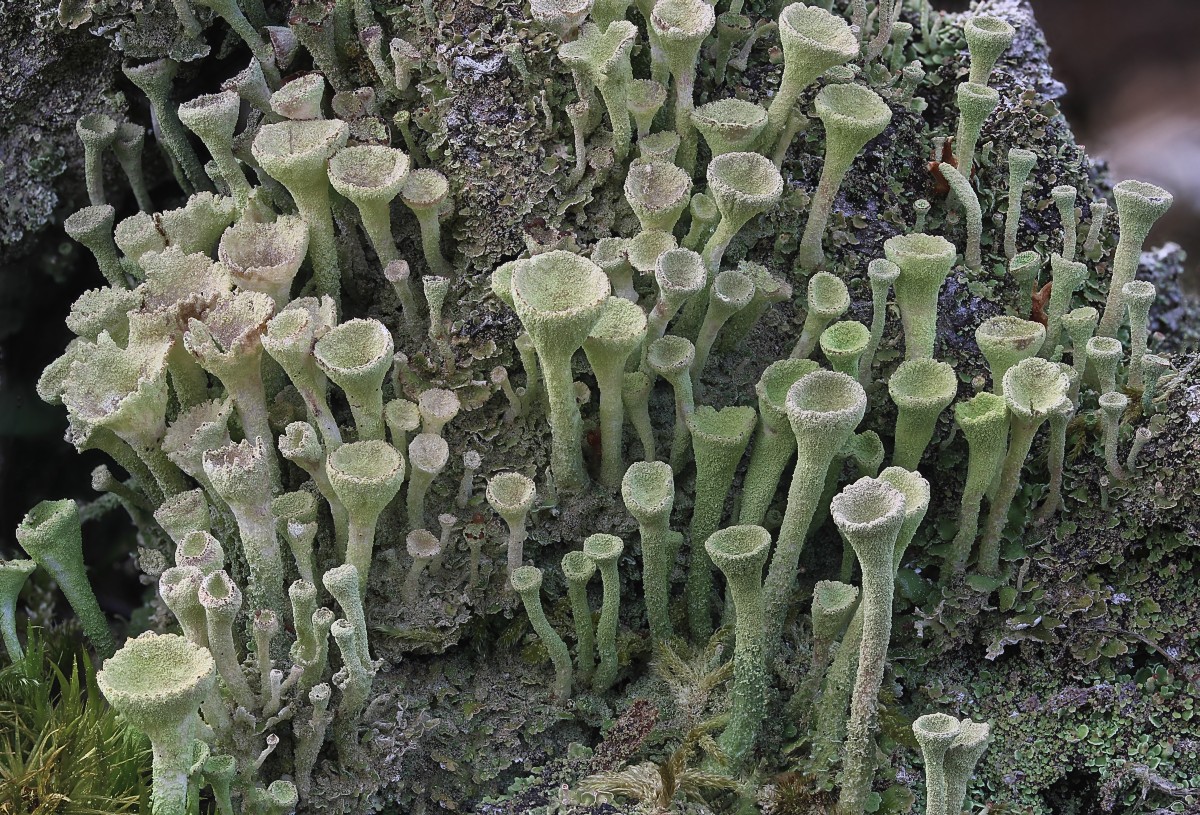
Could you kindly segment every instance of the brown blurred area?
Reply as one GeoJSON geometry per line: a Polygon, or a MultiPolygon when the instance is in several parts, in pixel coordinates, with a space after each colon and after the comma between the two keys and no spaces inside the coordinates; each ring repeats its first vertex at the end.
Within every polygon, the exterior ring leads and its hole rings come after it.
{"type": "Polygon", "coordinates": [[[1061,104],[1079,139],[1091,155],[1108,159],[1115,181],[1132,178],[1157,184],[1173,192],[1176,202],[1151,235],[1151,244],[1176,241],[1188,251],[1189,286],[1200,292],[1200,0],[1031,0],[1049,43],[1056,75],[1069,89],[1061,104]]]}

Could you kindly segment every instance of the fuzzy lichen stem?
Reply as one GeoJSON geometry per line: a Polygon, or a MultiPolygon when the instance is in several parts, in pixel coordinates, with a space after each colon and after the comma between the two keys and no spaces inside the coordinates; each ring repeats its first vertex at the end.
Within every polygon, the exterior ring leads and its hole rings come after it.
{"type": "Polygon", "coordinates": [[[872,723],[877,707],[891,631],[895,572],[895,547],[905,516],[905,497],[896,488],[881,480],[864,478],[848,487],[834,499],[831,512],[840,531],[854,549],[862,570],[862,603],[863,635],[860,647],[858,668],[852,693],[844,757],[842,789],[837,808],[838,815],[863,815],[874,774],[874,750],[871,738],[872,723]]]}
{"type": "Polygon", "coordinates": [[[1172,204],[1173,196],[1165,190],[1153,185],[1135,181],[1122,181],[1114,189],[1118,213],[1120,238],[1112,261],[1112,272],[1106,302],[1097,331],[1098,336],[1115,337],[1125,316],[1124,285],[1134,280],[1140,261],[1141,251],[1150,230],[1172,204]]]}
{"type": "Polygon", "coordinates": [[[872,317],[869,343],[861,358],[859,372],[859,382],[865,386],[870,382],[874,357],[882,339],[886,324],[887,312],[887,299],[891,287],[900,274],[900,268],[890,261],[880,258],[869,262],[868,273],[872,294],[872,317]]]}
{"type": "Polygon", "coordinates": [[[550,624],[545,615],[542,605],[540,594],[542,582],[542,571],[532,566],[522,566],[511,575],[513,586],[520,596],[531,625],[546,648],[555,669],[555,679],[553,687],[553,695],[556,702],[563,704],[571,697],[573,681],[573,670],[569,651],[566,644],[550,624]]]}
{"type": "Polygon", "coordinates": [[[1078,232],[1078,222],[1075,210],[1075,204],[1078,194],[1077,188],[1069,185],[1059,185],[1052,190],[1051,195],[1059,214],[1062,226],[1063,244],[1061,253],[1062,257],[1069,261],[1073,261],[1077,250],[1078,232]]]}
{"type": "Polygon", "coordinates": [[[819,367],[813,360],[779,360],[767,367],[756,386],[760,418],[754,446],[743,483],[738,523],[742,525],[761,525],[778,486],[778,482],[796,449],[796,437],[788,421],[785,404],[787,392],[801,378],[819,367]]]}
{"type": "Polygon", "coordinates": [[[734,526],[715,532],[705,543],[706,552],[726,577],[728,593],[735,607],[734,684],[731,695],[732,705],[729,722],[719,739],[719,746],[735,765],[742,763],[754,745],[765,714],[765,700],[767,680],[764,642],[763,617],[762,570],[769,553],[771,539],[767,530],[757,526],[734,526]]]}
{"type": "Polygon", "coordinates": [[[1002,397],[993,393],[981,392],[970,399],[955,406],[955,420],[967,439],[969,452],[967,470],[960,506],[958,531],[952,544],[950,560],[954,573],[964,572],[978,532],[978,524],[982,500],[1005,455],[1008,435],[1008,416],[1006,404],[1002,397]]]}
{"type": "Polygon", "coordinates": [[[656,460],[656,445],[652,422],[650,418],[648,400],[653,383],[649,376],[641,371],[625,373],[622,390],[622,397],[629,420],[634,428],[642,447],[642,460],[652,462],[656,460]]]}
{"type": "Polygon", "coordinates": [[[171,85],[178,69],[178,62],[165,58],[138,66],[127,64],[122,67],[125,75],[147,95],[153,114],[159,125],[157,132],[161,133],[166,151],[181,166],[191,188],[187,192],[211,191],[213,187],[188,139],[187,134],[170,99],[171,85]]]}
{"type": "Polygon", "coordinates": [[[598,693],[606,691],[614,684],[618,670],[618,662],[616,642],[620,605],[620,581],[617,564],[624,547],[622,540],[614,535],[596,534],[585,539],[583,552],[595,562],[601,574],[603,590],[603,598],[600,618],[597,624],[596,643],[599,654],[599,663],[592,679],[593,690],[598,693]]]}
{"type": "Polygon", "coordinates": [[[1087,234],[1082,247],[1085,257],[1091,258],[1103,235],[1105,225],[1109,212],[1109,205],[1106,199],[1101,199],[1091,202],[1091,220],[1087,234]]]}
{"type": "Polygon", "coordinates": [[[36,568],[36,563],[31,560],[0,560],[0,635],[12,664],[20,662],[24,655],[17,633],[16,618],[16,608],[19,594],[27,578],[36,568]]]}
{"type": "Polygon", "coordinates": [[[1156,288],[1151,282],[1134,280],[1124,285],[1122,293],[1125,302],[1130,334],[1130,355],[1128,381],[1131,387],[1142,387],[1143,380],[1141,360],[1147,353],[1150,311],[1156,299],[1156,288]]]}
{"type": "Polygon", "coordinates": [[[963,173],[949,163],[943,162],[938,167],[956,197],[963,205],[966,212],[967,245],[965,250],[964,261],[969,269],[977,272],[982,266],[981,244],[982,230],[982,211],[978,196],[963,173]]]}
{"type": "Polygon", "coordinates": [[[688,420],[696,465],[695,503],[689,531],[691,554],[686,587],[689,628],[694,642],[705,643],[712,635],[711,609],[713,590],[712,565],[704,542],[718,529],[732,480],[757,422],[755,410],[746,406],[725,408],[719,412],[706,405],[696,410],[688,420]]]}
{"type": "Polygon", "coordinates": [[[1099,404],[1102,414],[1104,457],[1108,474],[1116,481],[1124,481],[1127,477],[1119,462],[1119,440],[1120,420],[1129,403],[1129,398],[1118,390],[1100,395],[1099,404]]]}
{"type": "Polygon", "coordinates": [[[1068,397],[1054,410],[1049,419],[1049,438],[1047,454],[1047,466],[1050,476],[1046,497],[1035,515],[1036,523],[1041,524],[1050,520],[1063,505],[1062,491],[1068,426],[1075,413],[1075,403],[1068,397]]]}
{"type": "Polygon", "coordinates": [[[817,114],[824,124],[826,136],[825,158],[819,182],[811,200],[808,217],[798,253],[799,262],[804,269],[812,271],[822,266],[825,260],[823,240],[835,198],[846,174],[867,143],[883,132],[892,119],[891,110],[879,95],[858,84],[828,85],[819,92],[815,104],[817,114]]]}
{"type": "Polygon", "coordinates": [[[1126,472],[1134,472],[1138,467],[1138,460],[1143,449],[1153,436],[1153,434],[1149,427],[1139,427],[1136,432],[1125,462],[1126,472]]]}
{"type": "Polygon", "coordinates": [[[1017,255],[1017,239],[1020,222],[1022,198],[1025,184],[1037,161],[1036,155],[1030,151],[1023,148],[1011,148],[1008,154],[1008,206],[1005,221],[1004,249],[1007,258],[1012,259],[1017,255]]]}
{"type": "Polygon", "coordinates": [[[571,607],[576,636],[576,658],[578,673],[581,682],[589,682],[595,669],[595,634],[591,610],[587,596],[587,584],[596,570],[595,563],[581,551],[576,550],[567,553],[562,559],[562,569],[568,583],[568,597],[571,607]]]}
{"type": "Polygon", "coordinates": [[[766,631],[765,646],[769,662],[778,649],[788,611],[800,555],[803,549],[809,526],[816,512],[829,467],[865,414],[866,394],[857,381],[843,374],[817,370],[803,377],[789,389],[786,401],[788,417],[797,440],[797,460],[794,470],[785,513],[764,586],[766,631]]]}
{"type": "Polygon", "coordinates": [[[43,501],[32,508],[24,517],[16,531],[17,540],[33,560],[50,574],[63,592],[80,622],[86,636],[92,643],[101,659],[109,658],[115,651],[113,638],[86,573],[83,556],[82,529],[78,508],[72,499],[63,499],[56,501],[43,501]]]}
{"type": "Polygon", "coordinates": [[[623,432],[625,421],[623,390],[626,362],[642,343],[646,335],[647,323],[644,312],[634,303],[621,297],[609,296],[600,318],[583,344],[584,351],[595,375],[600,392],[599,414],[601,437],[601,458],[600,481],[610,487],[618,487],[625,469],[623,457],[623,432]]]}
{"type": "Polygon", "coordinates": [[[662,462],[638,462],[630,466],[623,479],[622,493],[626,507],[638,522],[642,551],[642,581],[647,615],[652,641],[656,644],[664,644],[674,635],[669,613],[670,587],[670,574],[674,558],[669,521],[674,501],[674,486],[673,475],[668,465],[662,462]]]}
{"type": "Polygon", "coordinates": [[[1053,363],[1035,357],[1021,361],[1005,375],[1003,393],[1008,404],[1010,419],[1010,438],[1008,451],[1000,474],[994,499],[991,503],[979,549],[979,570],[985,575],[994,576],[999,574],[1000,543],[1011,506],[1020,484],[1020,473],[1031,448],[1037,430],[1066,395],[1069,385],[1068,377],[1053,363]]]}

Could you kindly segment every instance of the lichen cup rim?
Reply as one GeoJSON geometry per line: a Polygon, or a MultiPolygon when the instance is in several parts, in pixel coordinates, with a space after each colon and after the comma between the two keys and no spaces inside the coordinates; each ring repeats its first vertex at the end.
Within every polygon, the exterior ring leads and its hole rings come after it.
{"type": "Polygon", "coordinates": [[[508,511],[524,509],[526,511],[531,508],[536,496],[536,486],[533,480],[521,473],[510,471],[494,474],[489,480],[485,492],[486,497],[490,504],[508,511]]]}
{"type": "Polygon", "coordinates": [[[834,323],[826,328],[821,334],[820,343],[823,350],[827,353],[852,353],[865,350],[870,340],[870,330],[860,322],[853,320],[847,320],[834,323]]]}
{"type": "Polygon", "coordinates": [[[858,56],[860,44],[850,27],[840,18],[824,9],[796,2],[789,5],[780,12],[778,20],[780,35],[789,45],[802,43],[806,49],[818,54],[827,61],[833,59],[843,62],[858,56]]]}
{"type": "Polygon", "coordinates": [[[809,279],[806,291],[808,307],[816,313],[825,316],[832,315],[836,317],[844,313],[849,308],[851,300],[845,282],[839,277],[831,273],[823,271],[817,271],[809,279]]]}
{"type": "Polygon", "coordinates": [[[793,385],[805,376],[819,369],[820,365],[815,360],[792,358],[788,357],[774,362],[767,366],[755,387],[758,399],[782,415],[786,415],[786,403],[788,393],[793,385]]]}
{"type": "Polygon", "coordinates": [[[683,370],[690,368],[695,356],[695,346],[689,339],[675,335],[667,334],[651,343],[647,351],[647,361],[651,368],[662,375],[683,370]]]}
{"type": "Polygon", "coordinates": [[[804,376],[790,387],[786,400],[788,414],[809,423],[839,426],[853,419],[855,426],[865,413],[867,401],[865,391],[855,378],[832,371],[818,369],[804,376]]]}
{"type": "Polygon", "coordinates": [[[678,206],[691,190],[692,181],[689,175],[676,165],[661,159],[637,162],[630,169],[626,177],[624,188],[626,196],[634,198],[651,213],[657,214],[678,206]],[[642,189],[637,189],[630,186],[639,182],[644,185],[642,189]]]}
{"type": "Polygon", "coordinates": [[[1038,322],[1010,315],[996,315],[985,320],[977,327],[975,337],[982,350],[985,343],[1000,345],[1018,350],[1029,348],[1036,352],[1045,338],[1046,330],[1045,326],[1038,322]]]}
{"type": "Polygon", "coordinates": [[[771,542],[771,534],[759,525],[734,525],[713,532],[705,541],[705,549],[711,559],[722,571],[736,570],[740,567],[752,568],[756,565],[761,566],[768,554],[771,542]]]}
{"type": "Polygon", "coordinates": [[[956,247],[944,237],[925,233],[908,233],[894,236],[884,242],[885,255],[902,269],[902,278],[907,270],[904,265],[923,264],[952,264],[957,255],[956,247]]]}
{"type": "Polygon", "coordinates": [[[673,473],[669,465],[662,461],[642,461],[631,464],[624,474],[622,481],[622,493],[624,501],[631,514],[656,515],[670,512],[674,502],[675,496],[673,473]]]}
{"type": "Polygon", "coordinates": [[[686,292],[694,293],[700,291],[707,281],[707,270],[700,255],[692,250],[684,248],[674,248],[666,251],[659,255],[655,263],[655,276],[661,288],[670,288],[681,293],[686,292]]]}
{"type": "Polygon", "coordinates": [[[1057,364],[1038,357],[1030,357],[1016,364],[1005,373],[1003,381],[1003,389],[1010,411],[1023,417],[1036,419],[1048,416],[1066,394],[1068,387],[1068,380],[1057,364]]]}
{"type": "Polygon", "coordinates": [[[407,154],[400,150],[385,145],[359,144],[340,148],[329,158],[328,166],[330,183],[343,195],[349,198],[360,197],[385,203],[393,199],[400,191],[410,173],[411,163],[407,154]]]}
{"type": "MultiPolygon", "coordinates": [[[[672,233],[660,230],[643,230],[634,237],[627,239],[625,253],[630,265],[639,272],[643,273],[651,271],[657,267],[658,259],[668,252],[678,249],[678,243],[672,233]]],[[[651,214],[658,214],[667,211],[671,208],[666,207],[651,214]]]]}
{"type": "Polygon", "coordinates": [[[525,310],[542,318],[557,322],[573,318],[585,318],[590,312],[600,309],[611,293],[611,284],[601,268],[590,260],[563,250],[554,250],[528,259],[512,269],[511,286],[514,302],[523,306],[518,312],[525,310]]]}
{"type": "Polygon", "coordinates": [[[823,122],[828,131],[844,131],[851,136],[871,138],[884,130],[892,120],[892,110],[879,95],[867,87],[854,83],[838,83],[824,86],[817,95],[814,104],[817,115],[823,122]]]}
{"type": "Polygon", "coordinates": [[[771,160],[757,153],[735,151],[718,155],[709,163],[706,174],[711,193],[722,211],[731,204],[751,209],[762,210],[774,205],[782,195],[783,189],[782,175],[771,160]]]}
{"type": "Polygon", "coordinates": [[[185,715],[198,707],[215,680],[216,672],[215,662],[208,650],[192,643],[180,635],[145,632],[137,637],[127,640],[124,646],[106,661],[96,676],[97,683],[108,702],[131,721],[140,730],[154,730],[171,723],[163,720],[167,710],[175,706],[181,708],[170,713],[185,715]]]}
{"type": "Polygon", "coordinates": [[[657,0],[651,11],[651,23],[659,36],[669,40],[682,41],[702,39],[710,33],[716,21],[716,16],[712,6],[702,0],[657,0]]]}
{"type": "Polygon", "coordinates": [[[840,529],[845,529],[860,534],[869,534],[875,530],[902,523],[905,513],[906,501],[902,492],[890,483],[878,478],[864,477],[844,487],[831,501],[830,511],[840,529]]]}
{"type": "Polygon", "coordinates": [[[359,486],[375,486],[386,482],[404,473],[404,459],[392,445],[384,441],[375,439],[358,441],[342,444],[329,453],[327,460],[327,468],[335,479],[359,486]]]}
{"type": "Polygon", "coordinates": [[[383,323],[373,319],[355,318],[339,324],[318,339],[313,348],[313,355],[328,368],[346,372],[350,374],[365,373],[386,361],[390,366],[394,343],[391,334],[383,323]]]}

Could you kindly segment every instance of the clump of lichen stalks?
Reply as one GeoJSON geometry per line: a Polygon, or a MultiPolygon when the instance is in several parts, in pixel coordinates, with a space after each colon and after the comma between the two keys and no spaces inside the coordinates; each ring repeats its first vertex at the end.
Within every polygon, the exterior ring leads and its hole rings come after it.
{"type": "MultiPolygon", "coordinates": [[[[1197,431],[1172,424],[1195,370],[1154,327],[1155,284],[1138,277],[1143,242],[1172,197],[1149,183],[1094,180],[1049,101],[1020,66],[1043,57],[1027,7],[997,0],[955,17],[920,0],[713,7],[703,0],[387,6],[361,1],[271,3],[174,0],[173,57],[126,60],[124,74],[149,100],[155,139],[178,183],[145,183],[142,126],[94,113],[79,120],[91,205],[69,217],[66,231],[92,253],[108,285],[81,295],[67,321],[77,337],[41,377],[39,395],[66,410],[71,444],[107,453],[124,476],[99,467],[93,482],[138,525],[153,628],[116,645],[83,571],[81,515],[72,500],[39,503],[16,532],[31,560],[0,563],[4,644],[17,653],[16,596],[35,563],[54,575],[104,663],[98,688],[153,747],[153,815],[313,812],[804,812],[1117,811],[1192,812],[1200,802],[1200,745],[1187,731],[1197,691],[1194,537],[1196,494],[1143,483],[1146,461],[1167,468],[1197,431]],[[201,58],[215,36],[250,64],[207,94],[180,99],[180,57],[201,58]],[[1069,733],[1011,718],[1070,708],[1069,733]],[[1006,692],[1004,660],[1032,674],[1009,679],[1048,698],[1006,692]],[[1115,694],[1127,698],[1118,729],[1103,715],[1115,694]],[[114,189],[114,155],[138,205],[114,189]]],[[[63,1],[65,23],[107,13],[98,4],[63,1]]]]}

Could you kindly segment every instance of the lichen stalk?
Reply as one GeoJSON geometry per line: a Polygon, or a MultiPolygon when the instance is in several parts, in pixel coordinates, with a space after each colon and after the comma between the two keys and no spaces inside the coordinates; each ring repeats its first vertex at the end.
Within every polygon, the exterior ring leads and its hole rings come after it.
{"type": "Polygon", "coordinates": [[[1053,363],[1034,357],[1023,361],[1009,370],[1004,379],[1004,394],[1008,405],[1011,432],[1008,451],[1001,471],[995,496],[991,504],[979,549],[979,570],[986,575],[993,576],[999,573],[1000,543],[1011,505],[1019,486],[1021,470],[1031,448],[1036,431],[1066,395],[1069,385],[1068,377],[1053,363]]]}
{"type": "Polygon", "coordinates": [[[866,412],[866,394],[856,380],[843,374],[818,370],[804,376],[789,389],[786,401],[787,414],[797,441],[797,459],[789,492],[787,506],[764,586],[766,617],[765,647],[769,660],[778,649],[797,567],[809,526],[817,508],[829,466],[866,412]]]}
{"type": "Polygon", "coordinates": [[[960,506],[958,530],[951,546],[950,564],[954,573],[963,573],[978,533],[979,518],[982,500],[1006,453],[1008,436],[1008,414],[1005,400],[998,394],[983,392],[955,406],[955,420],[967,440],[969,450],[967,469],[960,506]]]}
{"type": "Polygon", "coordinates": [[[734,684],[731,695],[732,707],[729,721],[717,744],[735,766],[743,762],[754,745],[765,714],[765,694],[767,682],[763,619],[762,570],[769,553],[771,539],[767,530],[757,526],[733,526],[713,533],[705,543],[706,553],[726,577],[728,594],[736,609],[734,656],[734,684]]]}
{"type": "Polygon", "coordinates": [[[894,561],[896,542],[905,518],[905,498],[901,492],[884,481],[866,478],[851,484],[833,499],[831,512],[840,532],[855,550],[862,570],[862,608],[863,630],[858,669],[852,694],[845,747],[841,794],[837,806],[839,815],[860,815],[864,812],[874,773],[874,750],[871,739],[872,722],[877,706],[892,625],[891,610],[894,590],[895,570],[894,561]]]}
{"type": "Polygon", "coordinates": [[[78,508],[73,500],[64,499],[55,501],[43,501],[36,505],[25,515],[16,531],[17,540],[30,558],[50,574],[63,592],[80,622],[84,632],[102,660],[110,657],[115,651],[114,641],[106,619],[100,608],[87,576],[83,556],[82,527],[78,508]]]}
{"type": "Polygon", "coordinates": [[[634,303],[621,297],[609,296],[602,315],[583,344],[584,352],[595,375],[600,392],[599,412],[601,435],[601,455],[600,482],[610,487],[617,487],[625,470],[623,456],[623,436],[625,413],[622,391],[624,386],[626,362],[642,344],[646,336],[647,324],[645,313],[634,303]]]}
{"type": "Polygon", "coordinates": [[[556,702],[563,704],[571,697],[573,681],[573,669],[569,652],[567,646],[545,617],[540,596],[542,581],[542,571],[534,566],[522,566],[510,575],[513,586],[520,596],[527,615],[534,630],[546,648],[555,669],[555,679],[553,687],[553,695],[556,702]]]}
{"type": "Polygon", "coordinates": [[[561,566],[568,583],[568,599],[571,607],[576,637],[576,660],[578,677],[582,683],[589,683],[596,665],[595,632],[591,610],[587,596],[587,584],[596,571],[595,563],[581,551],[573,550],[562,557],[561,566]]]}
{"type": "Polygon", "coordinates": [[[1112,272],[1106,301],[1097,331],[1098,336],[1115,337],[1125,315],[1125,307],[1123,287],[1134,280],[1139,265],[1142,248],[1151,228],[1173,204],[1173,196],[1164,189],[1147,183],[1135,181],[1123,181],[1116,185],[1114,192],[1118,213],[1119,240],[1112,262],[1112,272]]]}
{"type": "Polygon", "coordinates": [[[720,412],[706,405],[697,409],[688,419],[696,465],[695,502],[689,533],[691,558],[688,569],[686,589],[689,629],[694,642],[704,643],[713,635],[711,610],[713,591],[712,564],[704,544],[717,529],[724,514],[724,506],[736,470],[757,423],[757,415],[753,408],[744,406],[723,408],[720,412]]]}
{"type": "Polygon", "coordinates": [[[978,196],[964,174],[949,163],[943,162],[938,167],[959,202],[964,206],[966,217],[967,243],[964,255],[964,261],[968,268],[977,272],[982,266],[981,242],[982,234],[982,210],[978,196]]]}
{"type": "Polygon", "coordinates": [[[596,643],[599,654],[599,663],[592,679],[592,687],[595,692],[601,693],[610,689],[616,679],[618,668],[616,641],[620,604],[620,581],[617,569],[617,561],[625,547],[622,540],[615,536],[604,534],[594,534],[584,540],[583,552],[595,562],[601,574],[603,589],[603,598],[600,618],[597,624],[596,643]]]}
{"type": "Polygon", "coordinates": [[[824,264],[823,239],[835,197],[849,168],[866,144],[882,133],[891,121],[892,111],[876,92],[856,84],[826,85],[818,94],[815,103],[817,115],[823,122],[826,135],[825,158],[820,179],[811,200],[808,216],[797,259],[805,270],[815,270],[824,264]]]}

